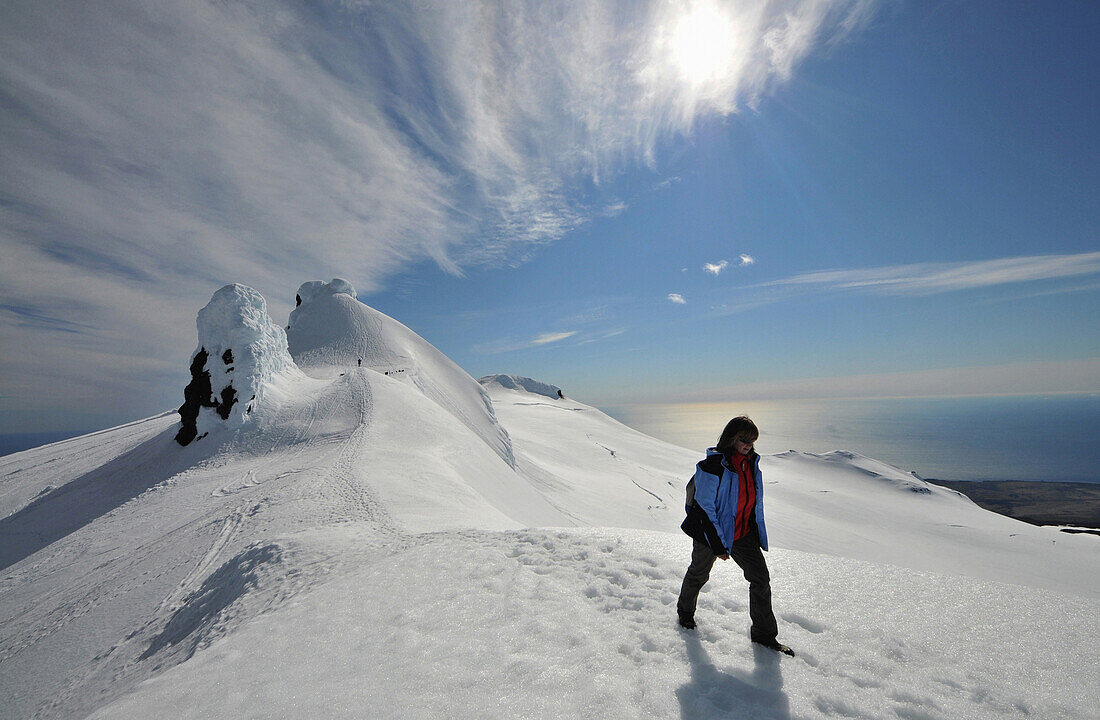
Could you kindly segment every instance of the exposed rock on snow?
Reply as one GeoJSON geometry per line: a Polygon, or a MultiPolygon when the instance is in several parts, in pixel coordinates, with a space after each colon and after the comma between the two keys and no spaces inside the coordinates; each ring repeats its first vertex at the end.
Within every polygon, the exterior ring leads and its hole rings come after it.
{"type": "Polygon", "coordinates": [[[197,323],[199,346],[192,356],[190,368],[191,380],[184,390],[185,402],[179,409],[182,425],[176,436],[177,443],[184,445],[201,438],[220,425],[235,427],[245,423],[262,398],[265,385],[277,374],[297,369],[288,351],[286,333],[271,321],[264,298],[253,288],[239,284],[230,284],[216,291],[207,305],[198,312],[197,323]]]}
{"type": "Polygon", "coordinates": [[[497,386],[509,390],[522,391],[545,396],[553,399],[564,398],[562,390],[557,386],[532,379],[527,377],[504,374],[496,374],[480,378],[478,382],[487,388],[497,386]]]}

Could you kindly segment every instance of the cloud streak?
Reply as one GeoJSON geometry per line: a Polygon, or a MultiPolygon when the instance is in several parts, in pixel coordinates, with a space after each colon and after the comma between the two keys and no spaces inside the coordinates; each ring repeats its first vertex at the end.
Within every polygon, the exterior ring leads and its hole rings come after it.
{"type": "Polygon", "coordinates": [[[605,217],[612,218],[617,217],[627,210],[628,204],[622,201],[616,201],[609,204],[601,211],[601,215],[605,217]]]}
{"type": "Polygon", "coordinates": [[[779,280],[761,283],[760,287],[812,288],[838,290],[860,290],[890,294],[931,294],[1047,280],[1056,280],[1100,274],[1100,252],[1088,253],[1034,256],[996,259],[974,262],[913,264],[862,269],[834,270],[807,273],[779,280]]]}
{"type": "Polygon", "coordinates": [[[345,276],[364,292],[376,291],[395,273],[427,259],[456,274],[473,265],[519,263],[541,244],[554,241],[602,212],[577,199],[582,188],[639,163],[653,163],[663,141],[691,133],[700,117],[738,112],[783,82],[816,45],[842,37],[858,26],[871,4],[865,0],[728,3],[538,2],[354,2],[123,0],[111,4],[43,0],[0,7],[0,250],[5,260],[0,269],[0,422],[27,430],[60,426],[27,392],[37,379],[20,356],[21,348],[36,347],[55,388],[98,387],[137,357],[152,359],[158,392],[122,401],[106,390],[97,399],[130,416],[176,403],[194,337],[194,315],[219,285],[236,280],[263,291],[276,319],[289,311],[294,290],[302,280],[345,276]],[[707,6],[735,42],[694,78],[675,62],[678,21],[690,8],[707,6]],[[76,349],[88,353],[79,367],[59,359],[76,349]]]}
{"type": "Polygon", "coordinates": [[[534,350],[575,337],[578,344],[585,344],[615,336],[618,332],[595,335],[580,336],[580,331],[565,331],[561,332],[548,332],[540,334],[533,338],[520,338],[514,337],[501,339],[476,345],[473,349],[479,353],[490,355],[509,353],[527,350],[534,350]]]}
{"type": "Polygon", "coordinates": [[[573,336],[577,334],[576,331],[566,331],[564,332],[553,332],[541,334],[532,340],[530,344],[534,346],[538,346],[558,342],[573,336]]]}

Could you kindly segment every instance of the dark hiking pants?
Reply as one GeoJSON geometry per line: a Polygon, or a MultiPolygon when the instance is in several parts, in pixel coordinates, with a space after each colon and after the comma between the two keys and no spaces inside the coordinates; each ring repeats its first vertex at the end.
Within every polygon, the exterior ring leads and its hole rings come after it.
{"type": "MultiPolygon", "coordinates": [[[[772,609],[770,581],[770,576],[755,528],[748,535],[734,542],[730,555],[743,571],[745,578],[749,583],[749,610],[752,623],[751,636],[752,641],[768,643],[775,641],[777,636],[777,623],[772,609]]],[[[694,617],[699,593],[708,580],[717,555],[705,544],[695,541],[690,565],[685,575],[676,609],[681,617],[694,617]]]]}

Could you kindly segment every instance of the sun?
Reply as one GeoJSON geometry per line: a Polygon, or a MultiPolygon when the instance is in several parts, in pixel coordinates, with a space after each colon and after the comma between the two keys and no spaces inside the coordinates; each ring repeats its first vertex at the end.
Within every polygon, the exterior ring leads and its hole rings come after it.
{"type": "Polygon", "coordinates": [[[700,84],[721,78],[728,73],[734,49],[729,17],[713,2],[702,1],[692,3],[690,10],[675,21],[670,39],[671,59],[686,80],[693,84],[700,84]]]}

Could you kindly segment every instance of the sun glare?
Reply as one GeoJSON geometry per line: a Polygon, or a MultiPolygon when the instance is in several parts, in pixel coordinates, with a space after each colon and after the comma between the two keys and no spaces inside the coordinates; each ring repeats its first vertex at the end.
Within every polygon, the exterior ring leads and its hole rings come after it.
{"type": "Polygon", "coordinates": [[[686,80],[694,84],[699,84],[720,78],[726,74],[730,66],[733,46],[730,28],[730,19],[712,2],[698,2],[692,4],[690,10],[676,21],[671,37],[671,53],[673,61],[686,80]]]}

